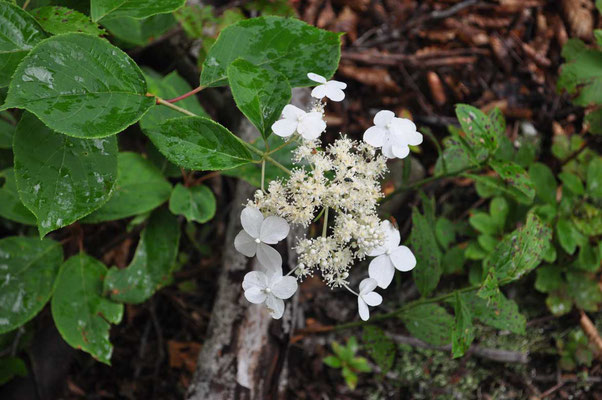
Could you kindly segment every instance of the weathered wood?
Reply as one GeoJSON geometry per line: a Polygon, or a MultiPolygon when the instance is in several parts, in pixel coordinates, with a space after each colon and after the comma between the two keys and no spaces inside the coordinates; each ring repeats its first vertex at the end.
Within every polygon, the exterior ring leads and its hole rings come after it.
{"type": "MultiPolygon", "coordinates": [[[[196,372],[187,396],[187,400],[206,400],[239,399],[262,400],[285,398],[287,375],[287,354],[290,336],[294,329],[296,306],[296,297],[286,301],[286,310],[281,320],[273,320],[263,305],[251,305],[244,297],[241,284],[245,273],[258,267],[255,261],[248,258],[236,251],[233,245],[234,238],[241,229],[240,214],[247,198],[251,197],[255,189],[243,181],[239,181],[236,186],[232,209],[229,220],[224,248],[222,267],[218,280],[218,290],[207,335],[199,356],[196,372]]],[[[278,248],[290,269],[295,265],[295,255],[291,248],[294,244],[294,238],[303,232],[291,230],[286,245],[281,243],[278,248]]],[[[293,102],[302,107],[310,103],[307,90],[295,90],[293,94],[293,102]]],[[[248,139],[255,129],[245,119],[239,131],[242,138],[248,139]]]]}

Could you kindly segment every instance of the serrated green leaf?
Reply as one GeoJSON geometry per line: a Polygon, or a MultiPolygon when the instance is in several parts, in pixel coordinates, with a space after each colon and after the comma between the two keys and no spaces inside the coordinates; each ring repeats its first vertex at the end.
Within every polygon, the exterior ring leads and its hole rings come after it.
{"type": "Polygon", "coordinates": [[[42,309],[49,299],[53,290],[53,286],[63,259],[63,253],[60,244],[51,240],[15,236],[6,238],[0,240],[0,282],[2,282],[2,290],[0,290],[0,333],[8,332],[22,325],[31,319],[42,309]]]}
{"type": "Polygon", "coordinates": [[[97,23],[91,21],[89,16],[66,7],[56,6],[46,6],[34,9],[30,12],[46,32],[54,35],[75,32],[85,33],[98,36],[105,34],[105,31],[99,27],[97,23]]]}
{"type": "Polygon", "coordinates": [[[238,59],[230,64],[227,69],[228,81],[235,101],[239,109],[253,124],[265,139],[270,135],[272,124],[279,119],[283,108],[291,101],[291,88],[284,76],[276,71],[257,66],[243,59],[238,59]]]}
{"type": "Polygon", "coordinates": [[[4,183],[0,189],[0,216],[9,220],[28,225],[36,225],[36,218],[23,204],[18,194],[16,183],[15,184],[14,172],[11,167],[0,172],[0,180],[4,178],[4,183]]]}
{"type": "Polygon", "coordinates": [[[473,292],[466,292],[461,295],[463,301],[473,317],[487,325],[502,330],[508,330],[517,334],[525,334],[526,324],[526,318],[519,312],[517,304],[513,300],[507,299],[504,295],[500,293],[489,301],[478,296],[473,292]]]}
{"type": "Polygon", "coordinates": [[[109,294],[112,300],[120,302],[133,303],[141,303],[148,299],[154,292],[168,283],[174,266],[179,244],[180,230],[177,218],[164,209],[159,209],[152,213],[148,223],[142,233],[134,258],[129,266],[123,270],[113,267],[109,270],[104,281],[104,292],[109,294]]]}
{"type": "Polygon", "coordinates": [[[462,357],[469,348],[474,338],[474,328],[472,322],[472,317],[471,312],[464,301],[462,295],[456,291],[454,298],[454,325],[452,331],[452,352],[453,358],[462,357]]]}
{"type": "Polygon", "coordinates": [[[113,135],[120,132],[140,119],[155,102],[154,98],[146,95],[147,91],[146,83],[140,70],[134,61],[125,53],[105,40],[91,35],[76,33],[70,33],[52,37],[37,44],[19,65],[10,84],[6,102],[0,109],[15,108],[25,109],[33,113],[49,127],[58,132],[71,136],[83,138],[98,138],[113,135]]]}
{"type": "Polygon", "coordinates": [[[212,192],[207,186],[201,185],[188,188],[178,183],[173,190],[169,202],[169,208],[171,212],[177,215],[183,215],[189,221],[194,221],[200,223],[204,223],[212,219],[215,214],[216,208],[216,199],[212,192]]]}
{"type": "Polygon", "coordinates": [[[64,340],[73,347],[88,352],[97,360],[109,365],[112,352],[112,345],[109,340],[110,323],[116,324],[121,321],[123,314],[123,304],[115,303],[102,296],[103,280],[107,272],[106,266],[83,252],[68,259],[61,267],[55,288],[55,292],[51,302],[52,315],[56,326],[64,340]]]}
{"type": "Polygon", "coordinates": [[[363,332],[362,341],[367,352],[380,368],[382,374],[386,374],[393,366],[395,360],[396,350],[397,348],[393,340],[386,336],[383,330],[375,326],[369,325],[363,328],[363,332]]]}
{"type": "MultiPolygon", "coordinates": [[[[160,75],[154,71],[149,69],[144,69],[143,72],[147,82],[149,92],[164,99],[169,99],[177,97],[192,90],[189,84],[175,71],[165,76],[160,75]]],[[[171,118],[182,117],[181,113],[165,106],[161,105],[153,105],[139,122],[142,129],[145,130],[158,125],[171,118]]],[[[178,106],[187,110],[199,116],[209,118],[209,116],[200,104],[196,96],[190,96],[178,102],[178,106]]]]}
{"type": "Polygon", "coordinates": [[[454,319],[443,307],[433,304],[422,304],[402,313],[400,317],[408,330],[413,336],[430,344],[437,346],[448,344],[451,339],[450,333],[454,323],[454,319]]]}
{"type": "Polygon", "coordinates": [[[115,37],[123,42],[137,46],[145,46],[165,33],[170,29],[176,25],[176,21],[172,14],[159,14],[143,19],[137,19],[130,17],[110,17],[102,20],[102,25],[115,37]]]}
{"type": "Polygon", "coordinates": [[[536,271],[536,275],[535,288],[539,291],[544,293],[548,293],[559,289],[563,281],[562,276],[562,270],[559,266],[553,265],[548,265],[538,268],[536,271]]]}
{"type": "Polygon", "coordinates": [[[176,10],[185,4],[185,0],[90,0],[90,13],[93,21],[98,21],[104,18],[127,17],[140,19],[149,17],[158,14],[162,14],[169,13],[176,10]]]}
{"type": "Polygon", "coordinates": [[[19,195],[25,206],[36,216],[38,228],[41,236],[79,220],[105,204],[110,198],[117,176],[117,141],[115,137],[99,139],[83,139],[71,137],[57,133],[48,128],[32,114],[26,112],[20,120],[15,136],[14,145],[14,172],[19,195]]]}
{"type": "Polygon", "coordinates": [[[515,280],[526,274],[539,265],[546,247],[546,242],[551,241],[551,230],[533,213],[528,213],[526,224],[506,236],[496,247],[494,251],[485,261],[487,271],[493,271],[498,281],[505,279],[515,280]]]}
{"type": "Polygon", "coordinates": [[[588,163],[587,174],[587,194],[596,199],[602,199],[602,157],[595,157],[588,163]]]}
{"type": "Polygon", "coordinates": [[[34,46],[47,37],[42,28],[31,15],[19,7],[8,2],[0,1],[0,87],[4,87],[9,85],[12,75],[20,62],[34,46]]]}
{"type": "Polygon", "coordinates": [[[165,202],[171,194],[171,184],[167,182],[158,169],[148,160],[136,153],[123,152],[118,154],[118,170],[117,179],[112,197],[105,205],[84,219],[84,223],[95,223],[125,218],[149,212],[165,202]]]}
{"type": "Polygon", "coordinates": [[[558,176],[565,188],[569,190],[573,193],[577,195],[582,195],[586,192],[583,184],[580,178],[576,175],[572,173],[568,172],[561,172],[558,176]]]}
{"type": "Polygon", "coordinates": [[[182,117],[168,120],[160,125],[146,129],[145,133],[162,154],[173,163],[181,167],[193,170],[219,170],[232,168],[252,162],[252,157],[249,151],[242,141],[223,126],[209,119],[201,117],[182,117]]]}
{"type": "Polygon", "coordinates": [[[567,90],[571,94],[578,94],[573,100],[576,105],[586,106],[593,104],[602,104],[602,52],[598,50],[589,49],[578,39],[570,39],[563,48],[562,54],[568,61],[562,66],[557,84],[559,89],[567,90]]]}
{"type": "Polygon", "coordinates": [[[470,144],[476,148],[483,147],[491,152],[495,151],[498,145],[498,132],[500,128],[500,123],[498,119],[494,125],[487,115],[477,108],[464,104],[457,104],[455,109],[457,118],[470,144]]]}
{"type": "Polygon", "coordinates": [[[554,205],[556,204],[556,190],[557,184],[554,175],[548,166],[539,162],[531,165],[529,169],[529,175],[534,185],[537,197],[546,203],[554,205]]]}
{"type": "Polygon", "coordinates": [[[413,271],[413,275],[416,285],[422,296],[428,296],[436,287],[439,281],[442,271],[441,266],[441,252],[437,244],[435,235],[433,229],[433,225],[429,223],[426,217],[421,214],[415,207],[412,214],[412,220],[413,224],[410,239],[411,247],[417,259],[417,264],[413,271]]]}
{"type": "MultiPolygon", "coordinates": [[[[535,195],[535,187],[529,176],[525,170],[517,164],[512,162],[495,160],[491,160],[489,165],[493,168],[509,187],[509,188],[518,191],[522,196],[515,193],[514,196],[516,200],[523,203],[532,201],[535,195]]],[[[510,194],[514,192],[511,189],[510,194]]]]}
{"type": "Polygon", "coordinates": [[[271,16],[248,19],[238,22],[224,29],[209,52],[203,65],[200,81],[202,86],[218,86],[225,85],[227,76],[226,69],[236,58],[242,58],[257,66],[275,70],[286,77],[291,87],[308,86],[315,84],[307,78],[307,73],[312,72],[330,78],[337,68],[340,56],[340,41],[339,34],[315,28],[298,19],[271,16]]]}

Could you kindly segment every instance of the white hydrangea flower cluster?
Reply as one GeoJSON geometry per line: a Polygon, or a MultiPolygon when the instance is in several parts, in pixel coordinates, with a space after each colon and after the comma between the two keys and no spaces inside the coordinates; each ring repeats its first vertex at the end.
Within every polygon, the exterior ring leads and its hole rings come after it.
{"type": "Polygon", "coordinates": [[[369,319],[369,306],[378,306],[383,298],[373,290],[377,287],[388,288],[396,270],[409,271],[416,265],[416,260],[409,248],[400,245],[401,238],[398,230],[388,221],[381,221],[377,212],[378,201],[383,197],[380,182],[387,170],[387,158],[405,158],[409,153],[409,146],[422,143],[422,136],[410,120],[395,117],[394,113],[385,110],[378,113],[374,119],[375,125],[364,133],[364,142],[358,142],[342,136],[323,149],[318,138],[325,129],[323,97],[338,101],[344,100],[346,83],[328,80],[310,72],[308,78],[320,84],[312,90],[312,96],[318,99],[308,113],[290,104],[284,108],[281,119],[272,125],[273,132],[277,135],[299,143],[292,158],[296,166],[286,181],[276,180],[270,182],[266,190],[258,190],[241,214],[242,230],[235,239],[235,248],[248,257],[256,257],[265,271],[249,272],[242,283],[246,298],[253,303],[265,303],[273,318],[280,318],[284,311],[284,300],[292,296],[297,289],[297,281],[318,272],[329,287],[344,287],[358,297],[358,309],[361,320],[369,319]],[[282,258],[274,246],[289,234],[289,224],[307,227],[322,218],[322,235],[314,238],[296,238],[297,266],[283,277],[282,258]],[[369,277],[362,281],[357,292],[349,287],[349,271],[355,262],[368,257],[374,257],[368,269],[369,277]],[[382,154],[377,154],[377,148],[382,148],[382,154]]]}

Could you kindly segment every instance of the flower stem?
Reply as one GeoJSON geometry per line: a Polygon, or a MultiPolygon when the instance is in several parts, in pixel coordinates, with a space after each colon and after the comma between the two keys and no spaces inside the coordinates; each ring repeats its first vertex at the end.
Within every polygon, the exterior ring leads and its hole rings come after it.
{"type": "MultiPolygon", "coordinates": [[[[276,152],[281,149],[285,147],[296,140],[296,138],[292,137],[292,138],[286,141],[282,144],[280,145],[268,152],[266,153],[269,155],[276,152]]],[[[267,143],[266,144],[267,146],[267,143]]]]}
{"type": "Polygon", "coordinates": [[[266,154],[264,157],[266,160],[270,162],[283,171],[289,175],[291,175],[291,171],[283,165],[268,155],[266,154]]]}
{"type": "Polygon", "coordinates": [[[264,159],[266,158],[262,159],[261,168],[261,191],[264,192],[265,192],[264,188],[265,176],[265,166],[266,160],[264,159]]]}
{"type": "MultiPolygon", "coordinates": [[[[343,288],[344,287],[349,291],[356,296],[360,297],[359,296],[359,294],[352,289],[346,284],[343,284],[343,288]]],[[[334,329],[337,329],[337,326],[335,326],[334,329]]]]}
{"type": "Polygon", "coordinates": [[[322,237],[326,237],[328,224],[329,212],[329,207],[325,207],[324,217],[324,221],[322,231],[322,237]]]}
{"type": "Polygon", "coordinates": [[[179,101],[196,94],[206,88],[205,86],[200,86],[182,95],[172,99],[166,100],[165,101],[169,103],[174,103],[179,101]]]}
{"type": "Polygon", "coordinates": [[[167,107],[179,112],[188,116],[197,116],[197,115],[185,109],[170,103],[170,102],[161,98],[157,97],[156,98],[156,103],[162,105],[167,106],[167,107]]]}

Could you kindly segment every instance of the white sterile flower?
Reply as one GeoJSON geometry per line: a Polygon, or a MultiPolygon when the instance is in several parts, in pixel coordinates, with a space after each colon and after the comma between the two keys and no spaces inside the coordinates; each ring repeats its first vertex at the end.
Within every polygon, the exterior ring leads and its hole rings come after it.
{"type": "Polygon", "coordinates": [[[297,132],[306,140],[312,140],[318,138],[323,131],[325,130],[326,126],[321,113],[316,111],[306,112],[291,104],[285,106],[282,112],[282,118],[274,123],[271,128],[276,135],[286,138],[297,132]]]}
{"type": "Polygon", "coordinates": [[[396,269],[404,272],[412,270],[416,264],[416,258],[408,247],[404,246],[400,246],[400,232],[388,221],[383,221],[381,225],[385,233],[386,238],[384,245],[376,248],[369,252],[367,256],[377,256],[370,262],[369,269],[369,276],[377,282],[379,287],[384,289],[389,286],[393,278],[396,269]]]}
{"type": "Polygon", "coordinates": [[[258,209],[247,206],[241,213],[241,221],[243,229],[235,238],[234,245],[237,250],[249,258],[257,255],[258,260],[264,267],[268,267],[272,265],[281,265],[282,259],[278,251],[268,244],[275,244],[286,237],[289,232],[289,225],[283,218],[275,216],[268,216],[265,220],[263,215],[258,209]]]}
{"type": "Polygon", "coordinates": [[[334,80],[328,81],[323,76],[313,73],[308,73],[307,75],[309,79],[313,81],[322,84],[317,86],[312,90],[311,95],[313,97],[319,99],[326,97],[333,101],[337,102],[342,101],[345,97],[345,93],[342,91],[348,87],[346,83],[334,80]]]}
{"type": "Polygon", "coordinates": [[[245,275],[242,285],[246,299],[250,302],[256,304],[265,303],[271,315],[275,319],[280,319],[284,311],[284,299],[290,298],[296,291],[298,287],[296,278],[289,276],[283,276],[282,272],[281,263],[266,265],[267,272],[255,271],[251,271],[245,275]]]}
{"type": "Polygon", "coordinates": [[[369,320],[369,310],[368,306],[379,306],[382,302],[382,298],[380,294],[374,292],[374,290],[377,286],[377,281],[371,278],[366,278],[360,282],[359,288],[358,301],[358,311],[361,319],[365,321],[369,320]]]}
{"type": "Polygon", "coordinates": [[[382,153],[388,158],[405,158],[410,152],[408,145],[416,146],[422,143],[423,137],[421,133],[417,132],[415,124],[411,120],[403,118],[397,118],[392,111],[382,110],[377,113],[374,118],[374,125],[365,131],[364,136],[364,141],[375,147],[382,147],[382,153]]]}

